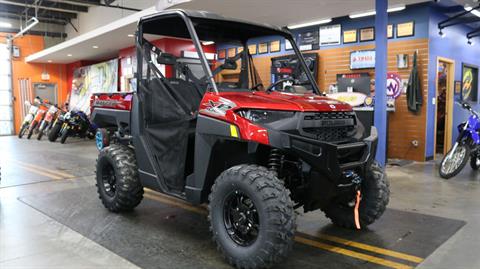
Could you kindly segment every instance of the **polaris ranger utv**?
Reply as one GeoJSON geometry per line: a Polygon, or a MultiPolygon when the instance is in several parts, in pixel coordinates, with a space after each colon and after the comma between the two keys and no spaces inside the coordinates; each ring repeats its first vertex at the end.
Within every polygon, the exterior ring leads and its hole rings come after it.
{"type": "Polygon", "coordinates": [[[196,11],[170,10],[143,18],[139,21],[136,39],[136,90],[132,93],[98,94],[91,97],[92,121],[101,128],[97,133],[97,145],[100,150],[96,166],[96,180],[100,200],[109,211],[118,212],[132,210],[141,202],[145,187],[196,204],[207,203],[213,238],[228,262],[239,268],[261,268],[273,266],[287,255],[292,246],[296,228],[296,209],[302,207],[305,212],[321,209],[336,225],[360,229],[372,223],[382,215],[389,200],[389,188],[385,173],[374,159],[377,140],[377,130],[373,127],[368,138],[350,105],[322,96],[318,87],[290,33],[280,28],[228,19],[218,15],[196,11]],[[298,59],[297,70],[292,71],[292,77],[276,81],[269,85],[262,82],[257,65],[259,61],[250,55],[248,45],[263,37],[272,36],[289,40],[298,59]],[[208,60],[205,51],[207,41],[241,47],[236,55],[231,55],[223,61],[208,60]],[[183,48],[168,46],[155,38],[172,38],[183,48]],[[192,57],[186,61],[185,52],[192,57]]]}

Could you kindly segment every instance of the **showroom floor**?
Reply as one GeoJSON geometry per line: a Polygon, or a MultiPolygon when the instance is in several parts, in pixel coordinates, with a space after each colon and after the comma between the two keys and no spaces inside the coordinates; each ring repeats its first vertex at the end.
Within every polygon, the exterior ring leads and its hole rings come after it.
{"type": "MultiPolygon", "coordinates": [[[[228,268],[211,241],[204,207],[193,207],[181,201],[146,190],[145,200],[134,212],[122,215],[111,214],[101,206],[94,188],[94,165],[97,152],[92,141],[70,139],[65,145],[43,141],[19,139],[15,137],[0,137],[0,159],[2,180],[0,184],[0,268],[228,268]]],[[[330,225],[321,212],[305,213],[298,211],[298,231],[292,256],[280,267],[285,268],[466,268],[479,268],[480,228],[480,177],[468,167],[457,177],[448,181],[437,178],[435,162],[423,164],[409,164],[402,167],[388,167],[387,171],[391,184],[392,193],[389,208],[381,219],[366,231],[358,232],[340,229],[330,225]]]]}

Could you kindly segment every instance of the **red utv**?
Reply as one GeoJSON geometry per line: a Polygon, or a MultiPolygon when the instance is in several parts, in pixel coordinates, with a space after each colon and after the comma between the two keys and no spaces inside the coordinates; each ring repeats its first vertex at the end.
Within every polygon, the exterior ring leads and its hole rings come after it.
{"type": "Polygon", "coordinates": [[[135,93],[99,94],[92,97],[92,121],[102,129],[97,134],[97,145],[100,149],[96,169],[98,193],[105,207],[114,212],[133,210],[141,201],[145,187],[197,204],[208,203],[210,224],[214,239],[229,263],[237,267],[248,268],[270,267],[286,256],[292,247],[296,226],[295,209],[302,207],[305,212],[320,209],[337,225],[352,228],[362,228],[372,223],[382,215],[389,200],[389,188],[385,173],[374,159],[377,140],[376,128],[372,128],[370,137],[364,136],[364,129],[349,105],[322,96],[316,83],[290,33],[279,28],[229,19],[205,12],[171,10],[142,18],[138,25],[137,40],[136,89],[135,93]],[[256,60],[248,53],[248,45],[266,36],[289,40],[298,59],[297,71],[289,78],[276,81],[270,85],[263,84],[255,65],[256,60]],[[201,43],[206,41],[241,47],[236,55],[221,62],[208,61],[201,43]],[[179,54],[178,50],[154,41],[161,37],[171,37],[183,44],[188,41],[195,57],[188,58],[179,54]]]}

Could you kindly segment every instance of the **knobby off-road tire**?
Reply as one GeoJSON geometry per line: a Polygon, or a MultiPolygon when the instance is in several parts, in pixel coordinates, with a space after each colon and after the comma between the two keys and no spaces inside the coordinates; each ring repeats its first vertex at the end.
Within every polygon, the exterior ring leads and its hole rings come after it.
{"type": "Polygon", "coordinates": [[[30,139],[34,132],[38,124],[37,120],[36,122],[35,120],[32,124],[30,129],[29,130],[27,137],[27,139],[30,139]]]}
{"type": "Polygon", "coordinates": [[[46,123],[42,123],[44,122],[40,123],[40,126],[38,131],[37,140],[39,140],[39,142],[42,138],[46,128],[46,123]]]}
{"type": "Polygon", "coordinates": [[[64,132],[61,132],[61,136],[60,140],[61,144],[64,144],[66,141],[69,135],[69,130],[64,130],[64,132]]]}
{"type": "Polygon", "coordinates": [[[57,123],[49,130],[48,135],[48,140],[51,142],[55,142],[58,137],[60,131],[62,126],[62,124],[59,124],[57,123]]]}
{"type": "Polygon", "coordinates": [[[290,196],[290,192],[286,189],[281,181],[274,174],[264,167],[253,165],[238,165],[225,171],[216,179],[209,197],[209,213],[210,229],[213,234],[213,239],[216,243],[218,248],[229,263],[238,268],[268,268],[278,263],[287,256],[292,247],[296,226],[296,217],[290,196]],[[247,245],[241,245],[230,236],[227,230],[226,219],[227,198],[234,193],[242,193],[253,203],[258,219],[258,232],[255,240],[247,245]]]}
{"type": "Polygon", "coordinates": [[[447,179],[454,177],[461,172],[467,163],[471,155],[470,154],[471,150],[469,144],[467,143],[463,143],[458,145],[457,150],[462,147],[465,151],[465,155],[462,159],[461,162],[458,167],[451,172],[449,173],[445,173],[442,168],[445,164],[444,163],[446,160],[446,158],[450,153],[453,149],[453,148],[449,150],[442,160],[439,167],[439,174],[442,178],[447,179]]]}
{"type": "MultiPolygon", "coordinates": [[[[384,212],[389,201],[390,192],[388,180],[383,168],[375,160],[366,172],[366,178],[362,180],[361,191],[362,196],[359,208],[359,219],[361,228],[364,228],[374,222],[381,217],[384,212]]],[[[333,203],[324,210],[326,217],[330,219],[335,225],[346,228],[352,229],[356,228],[354,214],[354,208],[350,206],[332,202],[333,203]]]]}
{"type": "Polygon", "coordinates": [[[129,211],[133,209],[142,201],[144,192],[138,176],[138,170],[135,155],[132,149],[126,146],[114,144],[101,150],[98,157],[96,167],[96,184],[99,197],[105,207],[112,212],[120,212],[129,211]],[[110,185],[108,184],[108,180],[111,180],[110,185]]]}
{"type": "Polygon", "coordinates": [[[20,138],[21,139],[25,133],[29,125],[27,124],[23,124],[18,134],[18,138],[20,138]]]}

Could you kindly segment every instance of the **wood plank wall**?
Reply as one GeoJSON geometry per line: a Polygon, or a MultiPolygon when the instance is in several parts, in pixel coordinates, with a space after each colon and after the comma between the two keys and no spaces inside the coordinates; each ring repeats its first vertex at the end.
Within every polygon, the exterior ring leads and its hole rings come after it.
{"type": "MultiPolygon", "coordinates": [[[[418,64],[424,98],[424,104],[418,114],[414,114],[408,111],[406,101],[406,95],[402,94],[396,102],[396,111],[389,114],[388,141],[388,157],[420,161],[425,161],[426,113],[428,86],[428,60],[429,56],[428,47],[428,39],[414,39],[412,40],[400,40],[390,41],[388,45],[388,71],[397,72],[404,79],[408,79],[411,70],[413,59],[413,53],[418,49],[418,64]],[[396,54],[409,54],[409,69],[397,69],[396,64],[396,54]],[[419,142],[416,148],[412,143],[415,140],[419,142]]],[[[335,82],[337,74],[352,73],[359,72],[350,70],[350,52],[357,50],[375,49],[373,44],[371,45],[360,45],[341,48],[327,49],[316,51],[319,55],[320,63],[317,81],[321,90],[326,91],[329,85],[335,82]]],[[[271,56],[255,57],[254,62],[258,72],[264,84],[269,84],[271,78],[270,74],[271,56]]],[[[374,78],[374,69],[360,70],[369,73],[374,78]]]]}

